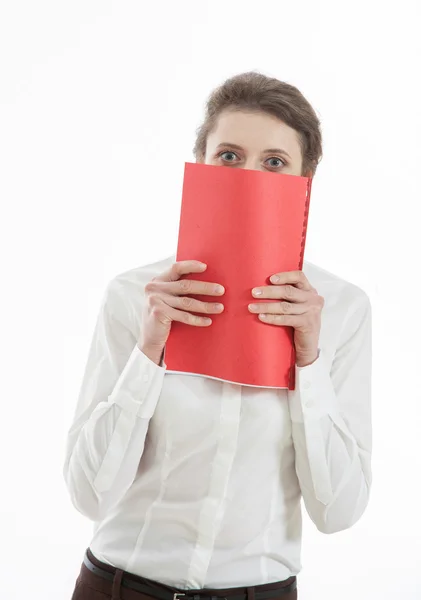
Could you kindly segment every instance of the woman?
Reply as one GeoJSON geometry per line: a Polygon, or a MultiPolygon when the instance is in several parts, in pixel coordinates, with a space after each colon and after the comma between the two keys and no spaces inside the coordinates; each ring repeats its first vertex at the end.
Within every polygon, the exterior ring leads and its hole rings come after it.
{"type": "MultiPolygon", "coordinates": [[[[64,476],[74,507],[94,522],[94,534],[81,567],[72,600],[105,598],[137,600],[145,596],[171,600],[184,596],[218,596],[242,599],[297,598],[296,576],[300,570],[301,525],[300,498],[319,531],[331,533],[349,528],[361,517],[367,505],[371,481],[371,309],[364,291],[306,261],[302,272],[278,273],[279,279],[250,297],[251,311],[262,315],[262,326],[293,326],[296,352],[296,390],[245,387],[206,378],[166,374],[163,352],[173,321],[200,327],[212,326],[208,316],[223,311],[223,291],[216,289],[218,282],[200,282],[179,277],[207,269],[194,260],[176,263],[174,257],[120,274],[109,283],[102,302],[72,427],[69,431],[64,476]],[[197,294],[209,295],[209,303],[193,299],[197,294]],[[267,298],[280,300],[265,304],[267,298]]],[[[254,72],[230,78],[209,97],[205,121],[199,130],[194,150],[197,161],[234,168],[256,169],[313,177],[322,154],[320,124],[313,109],[296,87],[254,72]]]]}

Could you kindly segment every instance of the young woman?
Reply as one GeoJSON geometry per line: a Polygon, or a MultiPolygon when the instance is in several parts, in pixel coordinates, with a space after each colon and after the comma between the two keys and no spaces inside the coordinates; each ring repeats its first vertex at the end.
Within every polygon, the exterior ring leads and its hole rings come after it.
{"type": "MultiPolygon", "coordinates": [[[[371,306],[363,290],[306,261],[302,272],[277,273],[278,279],[250,294],[250,311],[261,315],[261,327],[293,327],[296,352],[296,387],[294,391],[241,386],[201,377],[167,374],[162,354],[174,320],[189,326],[208,327],[212,315],[223,311],[223,292],[213,280],[205,283],[179,277],[207,269],[195,260],[176,263],[173,257],[117,275],[108,285],[100,309],[74,419],[68,435],[64,474],[72,503],[78,511],[94,522],[94,533],[83,560],[72,599],[175,599],[185,596],[259,600],[297,598],[297,575],[301,568],[301,497],[312,521],[321,532],[331,533],[351,527],[362,515],[367,505],[371,482],[371,306]],[[193,299],[197,294],[209,295],[209,303],[193,299]]],[[[320,122],[306,98],[293,86],[252,71],[229,79],[209,97],[205,120],[199,130],[194,150],[197,161],[232,168],[256,169],[313,177],[322,154],[320,122]]]]}

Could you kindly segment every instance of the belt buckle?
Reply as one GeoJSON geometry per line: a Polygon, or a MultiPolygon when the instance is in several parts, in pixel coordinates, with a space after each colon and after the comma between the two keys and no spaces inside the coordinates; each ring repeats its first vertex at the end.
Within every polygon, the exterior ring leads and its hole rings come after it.
{"type": "Polygon", "coordinates": [[[187,594],[183,593],[174,593],[173,598],[173,600],[178,600],[177,596],[184,596],[187,594]]]}

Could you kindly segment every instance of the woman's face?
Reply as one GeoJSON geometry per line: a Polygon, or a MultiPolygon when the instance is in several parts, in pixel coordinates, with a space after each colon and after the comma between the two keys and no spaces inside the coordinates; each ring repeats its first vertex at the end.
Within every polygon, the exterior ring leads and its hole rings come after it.
{"type": "Polygon", "coordinates": [[[249,112],[226,110],[220,114],[215,129],[208,135],[205,159],[201,162],[207,164],[254,170],[268,171],[294,175],[302,175],[302,159],[301,150],[296,131],[275,117],[261,112],[249,112]]]}

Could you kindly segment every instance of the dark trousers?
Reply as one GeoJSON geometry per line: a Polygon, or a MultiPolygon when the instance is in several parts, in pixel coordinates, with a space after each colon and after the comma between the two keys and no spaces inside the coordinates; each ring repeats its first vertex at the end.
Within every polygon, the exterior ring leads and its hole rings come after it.
{"type": "MultiPolygon", "coordinates": [[[[152,581],[151,594],[147,594],[122,585],[122,578],[135,582],[151,586],[151,580],[115,568],[97,559],[88,548],[87,555],[90,563],[111,574],[112,578],[106,579],[90,570],[83,561],[81,568],[71,600],[149,600],[154,597],[153,588],[166,591],[181,592],[186,591],[164,585],[152,581]]],[[[226,597],[237,595],[244,593],[247,600],[257,600],[255,593],[273,590],[279,590],[279,600],[297,600],[297,589],[287,593],[282,593],[282,589],[290,585],[296,579],[292,577],[284,581],[255,586],[223,589],[213,589],[207,588],[200,590],[188,590],[189,596],[193,600],[193,594],[226,597]]],[[[277,594],[272,600],[278,600],[277,594]]],[[[183,600],[183,596],[178,599],[183,600]]]]}

